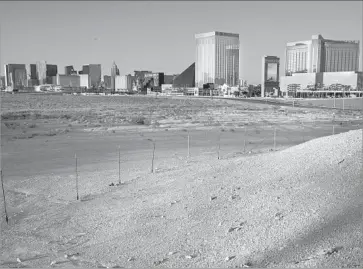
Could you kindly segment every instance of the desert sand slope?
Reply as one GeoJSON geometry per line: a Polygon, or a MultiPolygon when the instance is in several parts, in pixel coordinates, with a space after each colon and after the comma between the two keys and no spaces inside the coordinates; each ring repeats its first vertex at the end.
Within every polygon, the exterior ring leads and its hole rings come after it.
{"type": "MultiPolygon", "coordinates": [[[[28,266],[49,266],[53,260],[62,264],[53,266],[104,266],[143,267],[147,266],[172,267],[240,267],[247,265],[254,267],[343,267],[363,267],[362,211],[363,207],[362,150],[362,130],[358,130],[313,140],[282,151],[225,160],[205,159],[193,159],[186,161],[184,166],[144,176],[119,187],[110,187],[110,191],[82,202],[71,202],[65,205],[50,204],[38,214],[32,213],[25,219],[9,228],[3,228],[2,236],[1,257],[3,266],[21,257],[28,266]],[[28,261],[26,255],[45,255],[28,261]],[[72,258],[64,258],[65,254],[80,253],[72,258]]],[[[33,200],[33,204],[39,207],[46,202],[33,200]]]]}

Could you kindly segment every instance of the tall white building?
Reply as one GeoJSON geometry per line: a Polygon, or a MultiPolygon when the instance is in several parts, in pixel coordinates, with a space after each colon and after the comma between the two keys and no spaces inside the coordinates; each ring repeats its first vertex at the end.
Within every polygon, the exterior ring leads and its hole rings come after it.
{"type": "Polygon", "coordinates": [[[358,71],[359,65],[359,41],[340,41],[324,39],[321,35],[313,35],[311,40],[306,41],[290,42],[286,44],[286,50],[285,75],[291,75],[294,73],[308,73],[331,72],[337,72],[358,71]]]}
{"type": "Polygon", "coordinates": [[[127,75],[119,76],[119,75],[115,77],[115,90],[118,91],[131,91],[132,89],[132,77],[131,75],[127,75]]]}
{"type": "Polygon", "coordinates": [[[45,61],[40,61],[36,62],[36,72],[38,80],[40,85],[46,83],[46,77],[47,77],[46,73],[47,69],[47,66],[45,61]]]}
{"type": "Polygon", "coordinates": [[[117,89],[115,87],[115,82],[116,84],[115,80],[116,76],[119,76],[119,70],[115,62],[113,62],[113,64],[111,68],[111,89],[113,90],[117,89]]]}
{"type": "Polygon", "coordinates": [[[79,74],[80,80],[80,87],[90,88],[89,87],[89,79],[88,74],[79,74]]]}
{"type": "Polygon", "coordinates": [[[210,33],[195,34],[196,44],[195,80],[196,87],[203,87],[203,84],[208,83],[214,83],[218,85],[228,84],[230,86],[234,86],[238,85],[239,79],[239,49],[240,45],[239,40],[239,34],[216,32],[208,32],[210,33]]]}

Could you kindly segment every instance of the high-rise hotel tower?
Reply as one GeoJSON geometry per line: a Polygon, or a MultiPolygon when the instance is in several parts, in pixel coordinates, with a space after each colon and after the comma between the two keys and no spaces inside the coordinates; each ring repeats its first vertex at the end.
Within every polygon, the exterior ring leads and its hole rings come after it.
{"type": "Polygon", "coordinates": [[[359,41],[338,41],[325,39],[320,35],[313,35],[312,40],[287,43],[286,50],[285,75],[289,76],[295,73],[309,73],[332,72],[337,72],[358,71],[359,65],[359,41]]]}
{"type": "Polygon", "coordinates": [[[230,86],[234,86],[238,85],[239,77],[239,49],[240,45],[239,40],[239,34],[219,32],[208,32],[210,33],[195,34],[196,44],[195,80],[195,85],[200,88],[207,83],[214,83],[218,85],[228,84],[230,86]]]}

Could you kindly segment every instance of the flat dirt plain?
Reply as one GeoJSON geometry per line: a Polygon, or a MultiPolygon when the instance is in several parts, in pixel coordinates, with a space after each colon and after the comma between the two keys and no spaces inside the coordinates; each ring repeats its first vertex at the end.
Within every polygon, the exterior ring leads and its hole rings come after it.
{"type": "Polygon", "coordinates": [[[362,98],[336,98],[334,102],[334,98],[322,98],[318,99],[298,99],[296,104],[300,104],[304,106],[324,106],[328,108],[334,108],[334,106],[337,108],[344,109],[342,108],[347,109],[362,110],[363,108],[363,102],[362,98]]]}
{"type": "Polygon", "coordinates": [[[1,224],[0,267],[118,267],[273,267],[277,266],[298,267],[363,267],[361,170],[362,156],[362,111],[295,108],[222,99],[158,98],[135,96],[74,96],[17,94],[1,96],[2,169],[10,224],[5,223],[3,199],[1,199],[1,224]],[[78,185],[80,200],[76,201],[75,153],[77,157],[78,185]],[[151,171],[153,140],[155,144],[154,174],[151,171]],[[118,185],[119,179],[118,152],[121,156],[120,177],[122,184],[118,185]]]}

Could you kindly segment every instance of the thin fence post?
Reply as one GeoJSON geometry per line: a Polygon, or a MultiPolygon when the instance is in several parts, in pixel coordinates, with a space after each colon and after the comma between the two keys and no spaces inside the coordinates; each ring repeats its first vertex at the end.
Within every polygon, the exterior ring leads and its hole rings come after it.
{"type": "Polygon", "coordinates": [[[188,159],[190,156],[190,136],[188,131],[188,159]]]}
{"type": "Polygon", "coordinates": [[[334,136],[335,132],[335,125],[333,123],[333,129],[332,133],[334,136]]]}
{"type": "Polygon", "coordinates": [[[121,184],[121,177],[120,170],[121,170],[120,163],[120,146],[118,146],[118,164],[119,172],[118,170],[119,174],[119,184],[121,184]]]}
{"type": "Polygon", "coordinates": [[[305,130],[304,124],[302,121],[302,127],[303,129],[302,134],[303,138],[303,142],[305,142],[305,138],[304,134],[305,130]]]}
{"type": "Polygon", "coordinates": [[[246,153],[246,139],[247,129],[245,125],[244,130],[244,153],[246,153]]]}
{"type": "Polygon", "coordinates": [[[4,201],[5,218],[7,225],[9,220],[8,217],[6,203],[5,193],[4,189],[3,180],[3,174],[2,169],[0,172],[1,176],[0,174],[1,179],[2,189],[4,201]]]}
{"type": "Polygon", "coordinates": [[[155,142],[153,142],[153,151],[152,162],[151,173],[153,173],[154,169],[154,163],[155,149],[155,142]]]}
{"type": "Polygon", "coordinates": [[[220,145],[221,133],[219,133],[218,140],[218,161],[220,158],[220,145]]]}
{"type": "Polygon", "coordinates": [[[274,152],[276,149],[276,127],[274,127],[274,152]]]}
{"type": "Polygon", "coordinates": [[[78,167],[77,156],[75,153],[75,164],[76,180],[76,188],[77,200],[79,200],[78,185],[78,167]]]}

